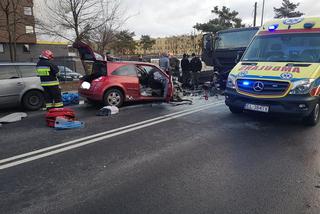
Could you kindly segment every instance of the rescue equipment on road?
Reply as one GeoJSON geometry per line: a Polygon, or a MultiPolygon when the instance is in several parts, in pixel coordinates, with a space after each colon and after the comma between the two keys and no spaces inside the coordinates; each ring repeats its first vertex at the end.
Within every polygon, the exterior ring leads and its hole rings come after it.
{"type": "Polygon", "coordinates": [[[51,109],[47,112],[46,117],[47,126],[52,128],[55,127],[56,118],[59,117],[61,117],[66,119],[70,121],[74,121],[75,119],[75,114],[74,110],[73,110],[69,108],[53,108],[55,109],[51,109]]]}

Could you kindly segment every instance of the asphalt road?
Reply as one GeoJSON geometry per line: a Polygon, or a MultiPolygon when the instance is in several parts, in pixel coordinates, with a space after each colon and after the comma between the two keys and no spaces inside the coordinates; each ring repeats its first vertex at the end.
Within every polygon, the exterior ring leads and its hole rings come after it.
{"type": "Polygon", "coordinates": [[[250,114],[232,115],[221,101],[198,101],[192,106],[151,105],[131,106],[120,110],[120,114],[108,118],[94,117],[97,109],[85,106],[75,107],[78,117],[86,123],[85,129],[66,131],[56,131],[45,127],[44,112],[30,113],[28,118],[20,122],[3,126],[0,131],[0,213],[8,214],[15,213],[64,213],[68,214],[109,213],[181,213],[185,214],[206,213],[214,214],[237,213],[277,213],[281,214],[320,213],[320,182],[319,127],[306,128],[293,118],[270,117],[250,114]]]}

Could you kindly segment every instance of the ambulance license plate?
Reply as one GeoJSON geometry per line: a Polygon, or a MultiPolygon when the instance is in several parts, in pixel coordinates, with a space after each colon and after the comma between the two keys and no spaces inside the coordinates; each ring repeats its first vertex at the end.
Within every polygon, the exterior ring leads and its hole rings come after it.
{"type": "Polygon", "coordinates": [[[269,112],[269,106],[265,106],[252,104],[246,104],[245,107],[246,110],[248,110],[267,113],[269,112]]]}

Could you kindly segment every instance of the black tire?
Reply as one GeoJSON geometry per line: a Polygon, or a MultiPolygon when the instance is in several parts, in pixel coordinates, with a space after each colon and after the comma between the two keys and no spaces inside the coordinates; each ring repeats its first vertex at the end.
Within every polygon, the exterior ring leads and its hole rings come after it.
{"type": "Polygon", "coordinates": [[[230,113],[237,114],[243,113],[243,110],[240,108],[235,107],[231,106],[229,106],[229,110],[232,112],[230,113]]]}
{"type": "Polygon", "coordinates": [[[314,126],[318,124],[320,115],[320,104],[318,103],[317,103],[310,115],[305,118],[304,117],[304,121],[305,125],[310,126],[314,126]]]}
{"type": "Polygon", "coordinates": [[[42,92],[34,90],[35,91],[30,91],[25,94],[22,99],[22,105],[28,110],[34,111],[39,110],[42,106],[43,108],[44,102],[44,96],[42,92]]]}
{"type": "Polygon", "coordinates": [[[124,101],[124,95],[120,90],[116,89],[110,89],[105,93],[103,101],[104,105],[108,106],[112,106],[121,107],[123,105],[124,101]]]}

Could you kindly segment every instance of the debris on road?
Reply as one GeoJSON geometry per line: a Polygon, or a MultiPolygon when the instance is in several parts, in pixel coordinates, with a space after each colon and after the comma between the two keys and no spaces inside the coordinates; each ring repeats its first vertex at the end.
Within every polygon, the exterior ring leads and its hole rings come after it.
{"type": "Polygon", "coordinates": [[[0,119],[0,123],[11,123],[20,121],[24,118],[27,117],[27,114],[23,112],[16,112],[18,113],[13,113],[1,118],[0,119]]]}
{"type": "Polygon", "coordinates": [[[75,114],[74,110],[73,110],[69,108],[53,108],[55,109],[51,109],[47,112],[46,117],[47,126],[52,128],[55,127],[56,118],[58,117],[62,117],[68,120],[75,120],[75,114]]]}
{"type": "Polygon", "coordinates": [[[174,105],[183,105],[187,104],[192,105],[193,103],[193,101],[189,99],[185,98],[185,92],[183,88],[182,89],[182,84],[177,80],[174,79],[173,83],[174,87],[174,92],[172,100],[170,103],[174,105]]]}
{"type": "Polygon", "coordinates": [[[54,128],[58,130],[62,130],[73,129],[83,128],[84,126],[84,122],[72,120],[68,119],[64,117],[57,117],[55,121],[55,123],[54,128]]]}
{"type": "Polygon", "coordinates": [[[119,113],[119,108],[118,108],[115,106],[106,106],[102,108],[101,108],[97,114],[95,115],[100,116],[107,116],[114,115],[119,113]]]}
{"type": "Polygon", "coordinates": [[[62,99],[64,106],[77,105],[78,105],[80,101],[80,97],[78,93],[74,93],[64,92],[66,93],[62,93],[62,99]]]}

